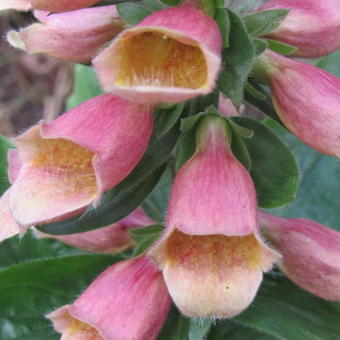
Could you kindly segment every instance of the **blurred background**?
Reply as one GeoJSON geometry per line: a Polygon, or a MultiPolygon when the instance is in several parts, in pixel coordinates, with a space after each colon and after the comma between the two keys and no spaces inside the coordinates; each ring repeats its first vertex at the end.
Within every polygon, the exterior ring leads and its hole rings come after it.
{"type": "Polygon", "coordinates": [[[21,13],[13,11],[9,11],[0,13],[0,32],[1,36],[0,43],[0,134],[7,136],[13,136],[24,130],[42,118],[46,121],[50,121],[63,112],[65,100],[72,90],[73,78],[73,63],[57,61],[56,59],[48,57],[28,54],[19,50],[15,49],[8,44],[5,38],[7,32],[11,29],[26,26],[34,21],[33,16],[29,13],[21,13]]]}

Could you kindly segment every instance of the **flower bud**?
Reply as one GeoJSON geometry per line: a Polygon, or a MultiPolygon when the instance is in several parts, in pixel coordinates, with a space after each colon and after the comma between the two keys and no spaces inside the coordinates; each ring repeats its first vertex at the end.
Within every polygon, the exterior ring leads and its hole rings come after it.
{"type": "Polygon", "coordinates": [[[157,269],[152,260],[146,257],[141,257],[120,262],[110,267],[99,276],[73,304],[61,307],[46,317],[52,321],[55,328],[62,335],[62,339],[83,340],[152,340],[156,338],[167,316],[170,305],[170,299],[161,274],[157,269]]]}
{"type": "Polygon", "coordinates": [[[267,10],[287,8],[289,12],[287,16],[282,22],[279,27],[269,34],[268,37],[272,38],[297,47],[293,55],[306,58],[313,58],[322,56],[332,52],[340,48],[340,2],[337,0],[272,0],[267,2],[258,10],[267,10]]]}
{"type": "Polygon", "coordinates": [[[156,223],[147,216],[140,207],[125,218],[109,226],[85,232],[75,234],[63,235],[50,235],[37,231],[37,236],[45,238],[52,238],[74,247],[87,251],[97,253],[112,253],[110,254],[118,253],[126,249],[131,247],[135,244],[133,240],[130,236],[128,230],[134,228],[142,227],[154,224],[156,223]]]}
{"type": "Polygon", "coordinates": [[[18,32],[13,30],[6,35],[9,43],[15,47],[23,49],[31,54],[41,53],[61,59],[76,62],[89,63],[99,50],[102,45],[109,41],[123,29],[123,23],[120,19],[115,6],[101,6],[103,7],[87,8],[70,12],[50,14],[49,12],[35,11],[35,15],[41,22],[29,26],[23,29],[18,32]]]}
{"type": "Polygon", "coordinates": [[[29,226],[67,217],[75,214],[90,204],[99,202],[102,194],[120,182],[131,172],[143,155],[148,143],[152,130],[153,120],[152,113],[149,107],[133,104],[113,95],[102,95],[91,99],[59,117],[51,123],[47,124],[41,123],[33,127],[15,139],[18,153],[22,166],[17,177],[10,190],[9,205],[14,218],[21,226],[29,226]]]}
{"type": "Polygon", "coordinates": [[[311,220],[300,218],[281,218],[269,214],[261,213],[261,225],[268,239],[279,249],[282,254],[282,260],[278,265],[281,270],[295,283],[304,289],[322,298],[336,301],[340,301],[340,233],[325,226],[311,220]]]}
{"type": "Polygon", "coordinates": [[[112,44],[97,56],[93,62],[101,84],[105,91],[117,94],[135,102],[153,104],[164,102],[179,102],[211,92],[215,85],[215,81],[221,62],[221,50],[222,46],[220,33],[216,22],[201,10],[187,5],[164,9],[153,13],[147,17],[137,25],[124,31],[116,37],[112,44]]]}
{"type": "Polygon", "coordinates": [[[258,229],[256,195],[253,183],[249,174],[233,155],[229,143],[229,132],[223,117],[204,117],[198,127],[196,152],[181,168],[175,178],[170,198],[165,235],[149,252],[161,268],[171,296],[181,312],[190,317],[208,317],[221,318],[232,317],[243,311],[252,301],[262,280],[263,272],[269,270],[278,255],[264,244],[259,235],[258,229]]]}
{"type": "Polygon", "coordinates": [[[272,91],[273,102],[276,110],[283,124],[298,138],[305,143],[319,152],[338,157],[340,156],[340,140],[339,136],[340,126],[340,79],[331,74],[312,65],[290,59],[269,50],[267,50],[255,63],[255,73],[259,74],[266,79],[272,91]]]}

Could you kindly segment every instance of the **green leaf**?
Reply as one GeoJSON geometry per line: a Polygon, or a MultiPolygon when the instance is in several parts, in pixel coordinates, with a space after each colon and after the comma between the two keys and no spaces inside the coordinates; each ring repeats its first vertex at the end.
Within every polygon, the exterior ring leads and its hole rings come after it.
{"type": "Polygon", "coordinates": [[[138,256],[139,255],[149,248],[160,236],[164,230],[164,226],[157,224],[155,225],[148,226],[141,228],[137,228],[129,229],[129,233],[132,238],[136,243],[137,245],[134,251],[134,256],[138,256]]]}
{"type": "Polygon", "coordinates": [[[254,39],[253,42],[255,50],[255,55],[258,56],[263,53],[268,46],[268,44],[267,40],[259,39],[254,39]]]}
{"type": "Polygon", "coordinates": [[[56,240],[50,239],[37,239],[30,230],[22,237],[16,236],[4,241],[0,245],[0,268],[16,264],[35,259],[57,257],[85,253],[75,248],[67,245],[66,245],[56,240]]]}
{"type": "Polygon", "coordinates": [[[316,66],[317,66],[328,71],[332,73],[338,77],[340,77],[340,62],[339,64],[340,56],[340,50],[338,50],[326,56],[321,58],[316,64],[316,66]]]}
{"type": "Polygon", "coordinates": [[[83,65],[77,64],[74,71],[74,88],[73,92],[67,101],[67,106],[66,104],[68,110],[73,108],[77,106],[83,102],[91,98],[99,95],[103,93],[98,82],[94,71],[92,67],[83,65]]]}
{"type": "Polygon", "coordinates": [[[229,47],[223,50],[223,68],[219,75],[218,82],[217,80],[218,87],[226,96],[230,98],[235,106],[239,106],[243,98],[244,87],[249,73],[251,69],[255,53],[253,44],[240,18],[235,13],[228,9],[231,26],[230,25],[229,47]]]}
{"type": "Polygon", "coordinates": [[[251,168],[251,159],[247,148],[242,138],[237,134],[233,134],[232,141],[232,149],[233,153],[240,162],[246,167],[249,172],[251,168]]]}
{"type": "Polygon", "coordinates": [[[280,54],[285,55],[289,55],[293,53],[297,50],[297,48],[291,45],[287,44],[274,40],[267,39],[268,44],[268,48],[280,54]]]}
{"type": "Polygon", "coordinates": [[[254,37],[263,36],[268,34],[277,28],[284,19],[285,19],[289,12],[289,9],[271,9],[273,10],[268,10],[249,14],[242,19],[246,27],[249,34],[254,37]]]}
{"type": "Polygon", "coordinates": [[[184,316],[173,306],[162,330],[160,334],[157,338],[157,340],[202,340],[206,338],[207,333],[208,333],[213,322],[213,320],[209,320],[191,319],[184,316]]]}
{"type": "MultiPolygon", "coordinates": [[[[185,104],[183,103],[176,105],[175,107],[168,110],[164,110],[160,113],[160,117],[157,122],[158,126],[157,132],[156,136],[158,139],[162,137],[176,124],[182,113],[184,109],[185,104]]],[[[157,116],[157,111],[156,114],[157,116]]]]}
{"type": "Polygon", "coordinates": [[[165,216],[167,207],[168,199],[173,179],[172,173],[169,166],[167,170],[163,174],[160,180],[156,186],[151,193],[142,204],[145,211],[149,216],[159,223],[163,223],[165,216]]]}
{"type": "Polygon", "coordinates": [[[228,11],[224,8],[216,8],[215,13],[215,19],[220,30],[222,36],[223,48],[225,48],[229,46],[230,23],[229,15],[228,11]]]}
{"type": "Polygon", "coordinates": [[[249,94],[258,99],[262,100],[266,100],[267,98],[267,96],[262,92],[258,90],[254,87],[248,82],[245,87],[245,89],[249,94]]]}
{"type": "Polygon", "coordinates": [[[7,138],[1,135],[0,136],[0,196],[7,190],[10,185],[8,180],[7,173],[7,166],[8,168],[7,159],[7,154],[9,149],[14,147],[13,146],[7,138]]]}
{"type": "Polygon", "coordinates": [[[153,12],[156,11],[158,11],[168,7],[167,5],[157,0],[143,0],[143,2],[148,9],[153,12]]]}
{"type": "Polygon", "coordinates": [[[122,258],[102,255],[80,255],[53,259],[46,259],[34,261],[8,267],[0,271],[0,339],[9,340],[56,340],[60,338],[60,334],[55,333],[51,324],[44,316],[55,309],[62,305],[70,303],[93,281],[95,277],[107,267],[122,258]]]}
{"type": "Polygon", "coordinates": [[[136,4],[132,3],[125,3],[117,5],[117,9],[119,14],[122,19],[123,20],[131,26],[138,24],[141,21],[146,17],[152,13],[152,11],[146,8],[136,4]]]}
{"type": "Polygon", "coordinates": [[[226,118],[228,122],[232,128],[234,132],[238,134],[240,137],[248,139],[253,137],[254,133],[254,131],[246,128],[236,123],[231,119],[226,118]]]}
{"type": "Polygon", "coordinates": [[[258,330],[277,337],[282,340],[299,340],[303,339],[314,340],[333,340],[338,338],[340,333],[340,325],[339,321],[340,307],[339,303],[325,301],[302,290],[289,281],[283,275],[277,274],[267,276],[253,304],[244,312],[239,316],[231,320],[236,320],[247,326],[252,327],[258,330]]]}
{"type": "Polygon", "coordinates": [[[142,202],[151,192],[158,182],[164,171],[166,162],[168,161],[172,151],[176,145],[179,134],[179,124],[176,124],[169,132],[160,139],[155,138],[158,132],[156,128],[150,142],[149,146],[142,159],[128,177],[115,187],[103,195],[100,205],[97,207],[90,207],[86,212],[65,221],[57,222],[39,226],[38,228],[42,231],[51,234],[69,234],[87,231],[109,225],[121,219],[126,216],[139,206],[142,202]]]}
{"type": "Polygon", "coordinates": [[[299,178],[299,172],[295,158],[286,145],[269,129],[259,122],[245,117],[233,117],[232,119],[238,124],[254,131],[254,136],[249,139],[244,139],[247,148],[251,159],[251,175],[255,184],[259,206],[265,208],[271,208],[280,206],[288,203],[294,200],[298,188],[299,178]]]}
{"type": "Polygon", "coordinates": [[[272,212],[279,215],[289,217],[299,217],[310,218],[340,231],[340,213],[339,194],[340,172],[340,164],[339,159],[322,154],[315,151],[301,142],[280,125],[271,119],[265,121],[265,125],[271,128],[283,139],[290,149],[297,157],[301,174],[301,181],[298,193],[294,202],[280,209],[273,209],[272,212]]]}

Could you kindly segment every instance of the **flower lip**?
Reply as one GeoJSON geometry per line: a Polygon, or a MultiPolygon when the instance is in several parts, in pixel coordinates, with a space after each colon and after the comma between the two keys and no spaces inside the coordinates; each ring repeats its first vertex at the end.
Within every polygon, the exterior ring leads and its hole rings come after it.
{"type": "Polygon", "coordinates": [[[219,70],[220,56],[215,54],[203,43],[177,30],[153,26],[138,26],[121,33],[108,48],[101,53],[93,60],[93,64],[99,76],[103,88],[108,92],[113,92],[132,100],[136,100],[141,103],[145,102],[160,101],[177,102],[186,100],[198,95],[209,93],[214,85],[214,81],[219,70]]]}
{"type": "Polygon", "coordinates": [[[93,60],[93,64],[101,84],[105,91],[115,93],[131,101],[152,105],[164,102],[177,103],[211,92],[215,85],[215,81],[221,62],[222,39],[219,29],[215,21],[201,10],[188,5],[181,5],[174,7],[166,8],[149,15],[136,26],[126,30],[116,37],[112,43],[93,60]]]}

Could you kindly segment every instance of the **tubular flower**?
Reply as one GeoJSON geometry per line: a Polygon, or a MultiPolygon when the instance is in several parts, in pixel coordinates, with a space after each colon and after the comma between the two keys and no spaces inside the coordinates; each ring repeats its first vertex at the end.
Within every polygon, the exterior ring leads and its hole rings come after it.
{"type": "Polygon", "coordinates": [[[220,117],[207,117],[201,121],[198,130],[196,151],[192,158],[183,165],[177,174],[171,192],[165,235],[149,252],[161,268],[171,296],[178,307],[185,315],[193,317],[206,317],[223,318],[235,316],[247,308],[255,296],[262,279],[263,271],[268,271],[279,255],[267,247],[260,238],[258,230],[256,196],[253,183],[246,169],[236,160],[231,151],[225,121],[220,117]]]}
{"type": "Polygon", "coordinates": [[[201,10],[187,5],[160,10],[152,14],[135,26],[122,32],[109,46],[94,59],[94,66],[104,91],[115,93],[125,98],[136,102],[152,104],[163,102],[179,102],[208,93],[214,88],[216,78],[221,62],[220,52],[222,47],[220,33],[216,22],[201,10]]]}
{"type": "Polygon", "coordinates": [[[147,216],[140,207],[125,218],[109,226],[81,233],[65,235],[51,235],[39,232],[37,232],[39,237],[44,237],[53,238],[69,245],[86,251],[98,253],[112,253],[110,254],[121,252],[135,244],[133,240],[130,236],[128,230],[132,228],[136,228],[155,224],[155,222],[147,216]]]}
{"type": "Polygon", "coordinates": [[[272,91],[273,101],[275,108],[284,125],[303,142],[318,151],[333,156],[340,156],[340,140],[339,136],[340,126],[340,80],[331,74],[314,66],[287,58],[268,50],[255,62],[255,71],[265,78],[269,85],[272,91]]]}
{"type": "Polygon", "coordinates": [[[270,0],[260,7],[260,10],[266,10],[286,8],[290,10],[287,17],[283,21],[280,26],[268,35],[269,37],[292,45],[298,48],[293,54],[298,57],[311,58],[319,57],[332,52],[340,48],[340,4],[338,0],[270,0]]]}
{"type": "Polygon", "coordinates": [[[22,166],[10,190],[9,199],[9,206],[15,220],[22,226],[28,226],[53,220],[62,219],[75,214],[90,204],[99,202],[102,194],[120,182],[130,173],[141,158],[147,146],[152,130],[153,120],[150,108],[133,104],[122,99],[111,95],[103,95],[94,98],[65,113],[50,124],[41,123],[31,128],[23,134],[15,139],[20,160],[22,166]]]}
{"type": "Polygon", "coordinates": [[[123,23],[119,16],[115,6],[101,6],[103,7],[87,8],[69,12],[50,14],[49,12],[35,11],[35,15],[41,22],[29,26],[23,29],[18,32],[13,30],[8,33],[7,38],[10,43],[15,47],[21,48],[31,54],[38,53],[46,54],[61,59],[78,62],[89,63],[99,50],[102,45],[109,41],[123,29],[123,23]]]}
{"type": "Polygon", "coordinates": [[[261,213],[261,225],[266,235],[269,239],[282,253],[282,261],[278,264],[280,269],[295,283],[311,293],[328,300],[340,301],[340,266],[339,262],[340,254],[340,233],[325,226],[311,220],[299,218],[281,218],[269,214],[261,213]]]}
{"type": "Polygon", "coordinates": [[[56,330],[62,334],[62,339],[70,340],[152,340],[156,338],[167,316],[170,305],[170,298],[163,280],[162,276],[151,259],[146,257],[141,257],[120,262],[110,267],[99,276],[73,304],[61,307],[47,316],[53,323],[56,330]]]}

